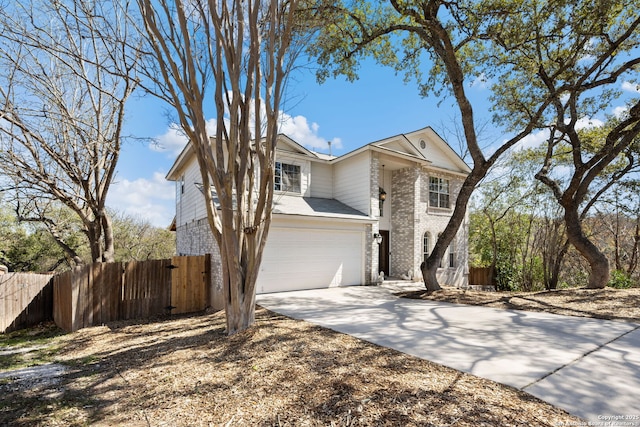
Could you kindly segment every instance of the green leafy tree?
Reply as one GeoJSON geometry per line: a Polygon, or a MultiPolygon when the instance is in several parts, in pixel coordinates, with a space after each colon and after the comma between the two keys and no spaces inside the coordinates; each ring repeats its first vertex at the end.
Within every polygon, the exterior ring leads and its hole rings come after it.
{"type": "Polygon", "coordinates": [[[493,89],[493,99],[500,122],[514,130],[530,123],[532,115],[538,115],[540,104],[549,103],[542,116],[536,122],[536,127],[547,134],[544,159],[536,177],[550,189],[562,209],[568,240],[588,262],[590,273],[587,287],[603,288],[609,280],[609,261],[583,229],[581,217],[595,198],[589,195],[606,191],[607,184],[597,189],[597,180],[605,175],[608,168],[627,152],[640,131],[640,104],[637,99],[631,100],[628,109],[614,124],[584,131],[585,123],[595,118],[614,103],[624,99],[619,89],[623,81],[635,82],[640,59],[637,47],[640,42],[640,17],[637,13],[640,3],[636,0],[554,1],[542,2],[525,0],[511,3],[504,10],[504,2],[486,2],[487,8],[503,12],[501,20],[488,27],[487,34],[492,42],[485,51],[476,54],[485,61],[484,70],[488,78],[499,82],[493,89]],[[567,164],[557,162],[565,156],[571,161],[567,164]]]}
{"type": "Polygon", "coordinates": [[[551,189],[562,208],[568,239],[589,262],[591,270],[589,287],[603,287],[608,281],[608,261],[585,235],[580,226],[579,211],[592,182],[626,148],[640,131],[640,105],[633,101],[624,118],[608,132],[602,148],[588,155],[578,131],[582,122],[593,117],[620,97],[619,87],[624,78],[634,81],[634,69],[640,62],[637,47],[639,40],[638,0],[558,0],[542,2],[535,0],[490,0],[451,2],[432,0],[389,0],[389,4],[357,0],[332,3],[333,22],[324,29],[314,48],[324,68],[320,77],[340,73],[355,79],[359,60],[369,54],[383,64],[394,66],[419,82],[423,94],[449,89],[459,107],[462,125],[473,168],[461,189],[453,215],[426,264],[423,273],[427,289],[438,289],[435,271],[448,244],[461,223],[471,192],[504,152],[535,129],[543,129],[549,133],[545,160],[536,177],[551,189]],[[466,93],[466,85],[474,78],[482,78],[491,88],[496,120],[516,135],[485,156],[478,144],[472,105],[466,93]],[[563,188],[552,172],[552,161],[562,141],[571,147],[572,173],[567,186],[563,188]],[[428,73],[423,75],[422,63],[429,63],[428,73]]]}
{"type": "Polygon", "coordinates": [[[175,238],[174,233],[169,230],[152,226],[149,222],[141,218],[134,217],[123,214],[113,214],[113,221],[115,248],[115,257],[116,261],[139,261],[155,259],[164,259],[169,258],[175,255],[175,238]]]}
{"type": "MultiPolygon", "coordinates": [[[[491,152],[484,153],[478,141],[478,130],[474,116],[474,107],[467,93],[471,83],[484,74],[486,58],[481,55],[494,41],[492,32],[504,14],[518,10],[514,1],[488,5],[487,2],[426,0],[376,2],[363,0],[343,1],[326,0],[318,10],[318,14],[323,16],[327,22],[309,52],[317,57],[321,67],[319,74],[320,79],[342,74],[351,79],[357,78],[359,62],[366,57],[372,57],[381,64],[394,67],[408,79],[417,80],[421,95],[434,94],[438,97],[445,92],[453,97],[459,110],[462,132],[473,167],[460,189],[450,220],[438,239],[432,252],[423,265],[423,276],[427,290],[440,290],[436,275],[437,269],[446,250],[466,216],[467,207],[474,189],[503,154],[535,129],[551,102],[550,98],[542,96],[530,110],[530,115],[505,142],[493,146],[491,152]]],[[[499,73],[502,68],[495,68],[493,74],[499,73]]]]}
{"type": "MultiPolygon", "coordinates": [[[[63,271],[74,265],[46,228],[38,223],[27,223],[19,221],[11,205],[3,202],[0,206],[0,263],[6,265],[10,271],[40,272],[63,271]]],[[[69,244],[73,244],[76,253],[86,254],[88,250],[85,242],[80,233],[75,232],[75,237],[72,226],[66,229],[65,239],[69,244]]],[[[51,218],[60,218],[60,223],[64,223],[64,216],[52,213],[51,218]]]]}
{"type": "Polygon", "coordinates": [[[504,290],[531,290],[543,287],[543,268],[542,257],[537,243],[539,220],[536,207],[544,196],[540,191],[540,185],[531,185],[530,168],[517,161],[518,157],[511,154],[499,166],[491,178],[484,181],[476,191],[475,200],[470,217],[470,245],[472,253],[476,253],[475,258],[480,265],[490,267],[495,273],[498,287],[504,290]]]}

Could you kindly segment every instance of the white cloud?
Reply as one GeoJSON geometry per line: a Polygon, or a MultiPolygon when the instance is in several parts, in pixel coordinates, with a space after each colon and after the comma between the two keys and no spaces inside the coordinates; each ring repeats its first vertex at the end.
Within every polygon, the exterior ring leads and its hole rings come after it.
{"type": "Polygon", "coordinates": [[[484,73],[480,74],[482,75],[477,76],[473,82],[471,83],[471,87],[477,87],[475,88],[485,89],[487,86],[488,79],[484,73]]]}
{"type": "Polygon", "coordinates": [[[187,142],[187,138],[179,125],[172,123],[167,129],[165,133],[154,138],[154,142],[151,146],[152,151],[167,152],[173,157],[177,156],[185,146],[187,142]]]}
{"type": "Polygon", "coordinates": [[[164,174],[156,171],[151,179],[139,178],[132,181],[126,180],[117,180],[112,186],[109,193],[108,207],[132,216],[143,218],[148,221],[153,225],[159,227],[168,227],[172,220],[175,212],[175,184],[165,179],[164,174]]]}
{"type": "Polygon", "coordinates": [[[621,118],[628,112],[629,108],[626,106],[620,106],[613,108],[612,113],[616,118],[621,118]]]}
{"type": "MultiPolygon", "coordinates": [[[[279,132],[284,133],[295,141],[308,148],[324,152],[328,152],[329,148],[329,140],[318,135],[320,126],[316,122],[309,123],[306,117],[299,115],[294,117],[281,111],[280,116],[280,128],[279,132]]],[[[155,137],[155,143],[150,146],[152,150],[160,152],[167,152],[170,157],[176,157],[182,150],[187,142],[187,138],[179,125],[172,123],[167,129],[164,134],[155,137]]],[[[214,136],[216,131],[217,123],[216,119],[210,119],[206,121],[207,132],[210,136],[214,136]]],[[[332,138],[331,143],[332,149],[342,149],[343,147],[340,138],[332,138]]]]}
{"type": "MultiPolygon", "coordinates": [[[[309,123],[306,117],[298,115],[294,117],[282,112],[281,111],[280,120],[281,118],[280,132],[288,136],[300,144],[311,149],[325,152],[329,152],[329,141],[318,135],[319,126],[316,122],[309,123]]],[[[331,143],[332,149],[342,149],[341,138],[332,138],[331,143]]]]}
{"type": "Polygon", "coordinates": [[[602,120],[594,118],[580,118],[582,119],[578,119],[575,125],[576,130],[589,129],[589,128],[600,127],[604,125],[604,123],[602,120]]]}
{"type": "Polygon", "coordinates": [[[625,91],[640,93],[640,85],[636,83],[633,83],[626,81],[622,83],[622,89],[625,91]]]}
{"type": "Polygon", "coordinates": [[[548,140],[549,134],[549,130],[542,130],[530,134],[526,136],[515,145],[514,148],[516,150],[524,150],[538,147],[542,144],[548,140]]]}

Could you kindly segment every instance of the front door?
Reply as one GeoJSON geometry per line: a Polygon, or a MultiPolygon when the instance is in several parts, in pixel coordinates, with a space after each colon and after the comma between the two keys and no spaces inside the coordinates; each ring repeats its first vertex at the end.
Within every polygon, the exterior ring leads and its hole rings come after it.
{"type": "Polygon", "coordinates": [[[379,246],[379,264],[378,273],[383,270],[385,277],[389,277],[389,230],[380,230],[379,233],[383,238],[382,242],[379,246]]]}

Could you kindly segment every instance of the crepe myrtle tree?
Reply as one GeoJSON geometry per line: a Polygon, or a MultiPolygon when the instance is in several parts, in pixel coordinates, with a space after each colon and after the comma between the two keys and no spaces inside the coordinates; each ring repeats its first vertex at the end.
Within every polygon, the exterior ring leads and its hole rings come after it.
{"type": "Polygon", "coordinates": [[[216,0],[174,1],[137,0],[142,18],[142,31],[147,39],[149,56],[145,73],[153,83],[147,88],[171,106],[184,133],[193,147],[200,169],[209,225],[221,252],[227,333],[233,334],[247,328],[254,322],[256,281],[270,225],[274,186],[275,147],[277,142],[279,113],[287,76],[291,71],[297,50],[295,46],[302,29],[296,23],[297,0],[216,0]],[[215,116],[215,133],[208,133],[206,116],[215,116]]]}

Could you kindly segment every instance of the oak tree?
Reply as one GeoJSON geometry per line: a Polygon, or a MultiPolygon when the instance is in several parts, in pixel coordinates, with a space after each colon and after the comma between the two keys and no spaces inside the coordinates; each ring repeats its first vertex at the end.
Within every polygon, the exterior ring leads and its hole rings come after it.
{"type": "Polygon", "coordinates": [[[584,159],[583,145],[577,131],[581,122],[592,117],[620,97],[618,90],[624,78],[633,78],[633,70],[638,64],[638,0],[547,0],[477,0],[450,2],[439,0],[390,0],[386,2],[325,0],[319,10],[329,21],[310,51],[318,56],[321,67],[320,79],[339,74],[356,79],[360,62],[367,55],[417,81],[422,95],[447,91],[456,101],[467,147],[473,166],[458,195],[452,216],[422,269],[427,290],[439,290],[436,272],[447,247],[464,219],[469,199],[474,189],[501,156],[523,138],[540,129],[551,130],[547,160],[537,176],[552,189],[563,208],[569,241],[589,260],[592,270],[589,285],[593,287],[605,286],[608,276],[606,261],[580,230],[579,209],[593,179],[630,144],[638,130],[638,105],[632,103],[627,115],[608,135],[602,151],[584,159]],[[479,144],[473,106],[467,92],[472,82],[481,79],[491,90],[495,120],[510,136],[484,153],[479,144]],[[562,139],[568,141],[572,149],[575,172],[569,186],[562,190],[550,172],[550,160],[562,139]]]}

